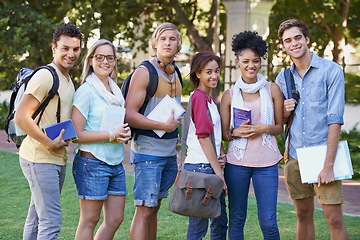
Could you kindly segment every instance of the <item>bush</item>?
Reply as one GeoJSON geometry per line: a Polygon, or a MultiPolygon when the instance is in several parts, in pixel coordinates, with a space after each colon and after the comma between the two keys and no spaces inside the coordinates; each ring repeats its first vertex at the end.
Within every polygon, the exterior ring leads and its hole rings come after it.
{"type": "Polygon", "coordinates": [[[194,91],[194,86],[192,82],[191,83],[190,78],[186,77],[187,78],[183,78],[182,96],[189,96],[192,91],[194,91]]]}
{"type": "Polygon", "coordinates": [[[346,82],[345,89],[345,101],[348,103],[360,103],[360,76],[358,75],[346,73],[345,76],[345,84],[346,82]]]}
{"type": "Polygon", "coordinates": [[[360,179],[360,132],[356,130],[357,125],[355,125],[349,132],[343,131],[341,133],[341,140],[347,140],[350,152],[354,173],[353,179],[360,179]]]}
{"type": "Polygon", "coordinates": [[[6,119],[9,109],[8,104],[7,106],[6,101],[4,101],[0,106],[0,129],[4,130],[4,122],[6,119]]]}

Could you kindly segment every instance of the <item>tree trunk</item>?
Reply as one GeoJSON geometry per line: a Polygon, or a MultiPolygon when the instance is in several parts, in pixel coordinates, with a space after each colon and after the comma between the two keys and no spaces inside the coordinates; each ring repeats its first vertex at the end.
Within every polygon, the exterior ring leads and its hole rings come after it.
{"type": "MultiPolygon", "coordinates": [[[[187,31],[186,33],[193,47],[195,52],[200,51],[211,50],[211,47],[213,35],[207,36],[206,37],[200,36],[198,29],[195,26],[186,16],[181,7],[178,0],[169,0],[170,4],[175,10],[175,14],[179,21],[186,27],[187,31]]],[[[211,26],[208,27],[211,28],[211,26]]]]}

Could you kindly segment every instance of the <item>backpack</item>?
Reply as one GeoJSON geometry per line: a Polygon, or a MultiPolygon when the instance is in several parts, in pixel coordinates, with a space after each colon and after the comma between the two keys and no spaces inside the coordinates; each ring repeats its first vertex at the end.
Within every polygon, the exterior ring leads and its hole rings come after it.
{"type": "MultiPolygon", "coordinates": [[[[146,94],[144,102],[140,108],[139,113],[143,115],[151,97],[154,95],[157,89],[158,85],[158,76],[157,72],[155,68],[150,62],[151,61],[143,61],[140,65],[144,66],[148,69],[149,73],[149,82],[148,86],[146,90],[146,94]]],[[[124,81],[122,85],[121,89],[124,99],[126,99],[128,92],[130,84],[131,79],[134,72],[134,70],[124,81]]],[[[132,138],[133,136],[136,141],[138,135],[143,133],[146,131],[141,129],[133,128],[131,126],[131,130],[132,138]]],[[[180,71],[176,65],[175,69],[179,78],[181,85],[183,85],[182,78],[180,71]]]]}
{"type": "MultiPolygon", "coordinates": [[[[287,92],[288,96],[288,99],[292,98],[296,100],[298,103],[299,97],[299,92],[296,90],[295,85],[294,79],[292,74],[290,70],[290,68],[289,68],[284,71],[284,75],[285,79],[287,92]]],[[[288,143],[287,148],[288,159],[289,159],[289,155],[290,139],[290,130],[294,116],[294,110],[289,117],[287,122],[285,126],[284,137],[285,142],[287,138],[288,143]]],[[[285,101],[285,96],[283,96],[283,97],[285,101]]],[[[297,105],[298,104],[296,104],[295,109],[297,105]]]]}
{"type": "MultiPolygon", "coordinates": [[[[295,84],[293,76],[290,70],[290,68],[289,68],[284,71],[285,80],[288,97],[288,99],[292,98],[296,100],[298,103],[298,97],[297,93],[298,93],[295,87],[295,84]]],[[[287,122],[284,133],[285,140],[286,139],[290,131],[291,123],[292,125],[292,120],[294,113],[293,111],[288,119],[292,119],[291,120],[287,122]]],[[[284,99],[285,101],[285,96],[284,99]]],[[[295,107],[296,109],[296,106],[295,107]]]]}
{"type": "MultiPolygon", "coordinates": [[[[46,69],[50,71],[53,77],[53,84],[49,92],[48,96],[44,99],[40,105],[32,115],[32,119],[34,119],[40,114],[37,123],[38,126],[45,109],[49,102],[55,95],[59,95],[58,91],[59,85],[59,78],[57,74],[55,69],[51,66],[42,66],[34,70],[26,68],[21,68],[17,76],[17,80],[16,84],[12,84],[12,92],[9,107],[9,111],[6,119],[4,123],[6,132],[8,136],[8,142],[10,142],[9,138],[19,147],[27,134],[20,129],[14,122],[14,116],[20,102],[24,93],[28,83],[31,79],[34,74],[41,69],[46,69]]],[[[58,102],[57,112],[56,114],[58,124],[60,121],[60,96],[58,102]]]]}

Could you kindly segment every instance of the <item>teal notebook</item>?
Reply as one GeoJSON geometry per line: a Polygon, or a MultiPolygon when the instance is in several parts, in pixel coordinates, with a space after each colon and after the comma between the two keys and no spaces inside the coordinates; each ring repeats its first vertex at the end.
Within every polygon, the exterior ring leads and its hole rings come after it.
{"type": "Polygon", "coordinates": [[[77,139],[77,135],[73,124],[71,119],[69,119],[69,120],[58,123],[47,127],[43,128],[43,130],[49,138],[53,140],[57,137],[59,136],[61,130],[64,129],[65,129],[64,135],[63,136],[63,140],[75,140],[77,139]]]}

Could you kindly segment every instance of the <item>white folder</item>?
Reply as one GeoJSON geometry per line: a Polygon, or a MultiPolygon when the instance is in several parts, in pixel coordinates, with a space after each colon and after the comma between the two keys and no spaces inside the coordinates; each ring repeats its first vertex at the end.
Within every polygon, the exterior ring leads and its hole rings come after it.
{"type": "MultiPolygon", "coordinates": [[[[323,169],[326,155],[327,147],[326,145],[318,145],[320,146],[305,147],[296,149],[297,153],[302,183],[309,183],[309,184],[317,182],[318,175],[322,169],[323,169]]],[[[351,179],[353,174],[354,174],[351,161],[350,154],[347,141],[345,140],[339,142],[337,153],[334,164],[334,170],[335,180],[351,179]]]]}

